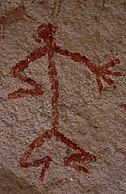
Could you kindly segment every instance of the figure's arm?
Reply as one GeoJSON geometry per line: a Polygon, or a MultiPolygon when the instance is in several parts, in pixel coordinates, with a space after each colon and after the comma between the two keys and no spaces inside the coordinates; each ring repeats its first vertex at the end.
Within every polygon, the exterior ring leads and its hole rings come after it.
{"type": "Polygon", "coordinates": [[[57,46],[56,48],[56,52],[61,55],[67,56],[68,57],[74,61],[77,62],[83,62],[88,69],[89,67],[89,70],[93,73],[98,70],[98,68],[94,63],[90,63],[92,62],[85,56],[83,56],[79,53],[73,53],[67,50],[62,49],[62,48],[57,46]]]}
{"type": "Polygon", "coordinates": [[[120,63],[121,62],[117,59],[111,61],[99,67],[97,66],[89,60],[86,56],[82,56],[82,55],[78,53],[74,53],[70,52],[67,50],[65,50],[58,46],[56,46],[56,53],[69,57],[71,59],[76,62],[83,62],[86,67],[94,74],[96,75],[96,79],[98,84],[98,87],[100,94],[103,90],[103,86],[102,81],[103,81],[110,85],[113,85],[114,89],[116,86],[114,85],[114,81],[110,78],[107,76],[126,76],[126,73],[124,72],[118,72],[120,71],[114,72],[113,72],[108,69],[120,63]]]}
{"type": "Polygon", "coordinates": [[[23,71],[29,66],[30,62],[34,61],[39,58],[41,58],[41,57],[46,55],[47,53],[47,49],[48,48],[44,47],[42,48],[41,48],[34,50],[31,54],[26,57],[27,58],[18,62],[20,63],[18,63],[13,67],[12,68],[12,74],[14,78],[19,78],[20,80],[29,84],[33,87],[35,88],[33,89],[25,89],[21,88],[16,91],[12,92],[13,93],[8,94],[8,98],[14,98],[12,99],[23,97],[29,94],[30,95],[34,96],[41,95],[42,95],[44,91],[43,90],[42,85],[37,83],[36,81],[26,76],[23,71]]]}

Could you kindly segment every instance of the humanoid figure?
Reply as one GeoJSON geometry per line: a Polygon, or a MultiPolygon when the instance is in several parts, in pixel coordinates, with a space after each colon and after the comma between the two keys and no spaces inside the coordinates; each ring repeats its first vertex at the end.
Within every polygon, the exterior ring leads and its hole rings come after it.
{"type": "Polygon", "coordinates": [[[99,67],[93,63],[86,57],[78,53],[71,53],[70,51],[62,49],[61,47],[55,44],[54,39],[54,34],[56,33],[57,27],[49,23],[44,23],[38,27],[36,41],[41,42],[42,38],[45,44],[46,45],[35,50],[23,60],[19,61],[12,69],[13,76],[31,85],[34,89],[24,89],[20,88],[20,89],[9,94],[8,97],[13,99],[30,95],[35,96],[42,95],[44,91],[42,85],[37,83],[36,81],[26,76],[23,72],[29,65],[33,61],[46,55],[48,56],[48,70],[49,78],[51,85],[52,97],[51,101],[52,109],[52,125],[51,129],[47,130],[36,138],[28,147],[22,156],[20,160],[20,166],[25,168],[38,166],[43,165],[41,172],[40,177],[43,182],[46,170],[48,169],[51,162],[53,160],[51,156],[46,156],[42,158],[29,162],[28,161],[33,151],[37,148],[41,147],[44,143],[44,142],[48,140],[52,137],[54,137],[71,148],[77,152],[69,156],[63,158],[65,166],[70,166],[77,171],[82,171],[86,173],[90,173],[90,169],[85,166],[79,165],[82,163],[87,163],[96,161],[96,156],[91,153],[86,151],[78,145],[64,135],[59,129],[59,123],[58,102],[59,94],[58,87],[59,83],[57,77],[57,70],[55,65],[55,61],[53,59],[54,55],[58,53],[58,54],[63,55],[71,59],[76,62],[83,62],[85,66],[89,69],[91,73],[96,75],[96,79],[98,84],[98,88],[100,93],[103,91],[103,87],[102,80],[108,84],[115,87],[114,82],[109,76],[111,75],[116,76],[125,76],[126,73],[120,72],[113,72],[108,69],[120,63],[118,59],[112,61],[99,67]]]}

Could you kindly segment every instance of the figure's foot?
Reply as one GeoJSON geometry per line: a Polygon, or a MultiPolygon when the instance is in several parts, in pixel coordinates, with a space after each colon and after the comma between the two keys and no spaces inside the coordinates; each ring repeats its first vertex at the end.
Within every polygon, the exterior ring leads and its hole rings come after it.
{"type": "Polygon", "coordinates": [[[116,86],[116,84],[115,86],[114,81],[108,76],[126,76],[126,73],[124,72],[116,71],[112,72],[112,71],[108,69],[112,67],[113,67],[121,62],[117,59],[114,60],[112,60],[112,61],[105,64],[98,68],[95,73],[96,73],[96,79],[98,84],[98,88],[100,93],[102,92],[104,88],[103,87],[102,81],[106,82],[108,85],[112,85],[115,90],[116,86]]]}
{"type": "Polygon", "coordinates": [[[64,164],[67,166],[69,166],[73,168],[77,171],[80,172],[78,171],[82,171],[86,173],[90,173],[91,172],[89,168],[87,166],[83,165],[85,166],[82,166],[75,163],[86,163],[86,164],[91,162],[95,162],[96,161],[96,157],[92,154],[88,152],[85,152],[85,154],[83,153],[73,154],[70,156],[64,158],[64,164]]]}
{"type": "Polygon", "coordinates": [[[52,137],[53,133],[53,131],[51,130],[47,130],[42,134],[41,134],[35,139],[33,141],[28,147],[27,149],[22,156],[19,163],[19,166],[24,168],[33,167],[37,167],[41,165],[43,165],[40,176],[41,181],[45,180],[44,179],[46,170],[48,170],[50,164],[52,160],[53,159],[49,156],[46,156],[41,159],[38,159],[34,160],[31,162],[28,161],[31,156],[33,151],[37,148],[39,148],[43,145],[45,141],[47,141],[52,137]]]}
{"type": "Polygon", "coordinates": [[[73,168],[78,171],[84,171],[86,173],[90,173],[90,172],[89,168],[85,166],[81,166],[75,163],[88,163],[96,161],[96,156],[91,153],[85,151],[84,149],[80,148],[80,146],[65,136],[64,135],[64,134],[59,131],[57,131],[56,130],[55,135],[58,139],[59,140],[63,143],[65,144],[70,148],[71,148],[77,152],[78,153],[73,154],[70,156],[65,157],[63,158],[65,166],[69,166],[73,168]]]}
{"type": "Polygon", "coordinates": [[[37,167],[44,164],[44,165],[41,171],[40,176],[40,180],[43,181],[45,176],[46,171],[48,170],[50,163],[52,160],[53,159],[49,156],[47,156],[41,159],[34,160],[33,162],[20,162],[19,166],[24,168],[33,167],[37,167]]]}

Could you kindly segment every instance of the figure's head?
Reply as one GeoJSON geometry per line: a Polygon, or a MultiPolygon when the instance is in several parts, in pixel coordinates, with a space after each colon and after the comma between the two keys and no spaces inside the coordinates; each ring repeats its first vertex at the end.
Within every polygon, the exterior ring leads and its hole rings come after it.
{"type": "Polygon", "coordinates": [[[56,33],[57,27],[50,23],[46,24],[47,23],[45,23],[41,24],[38,28],[37,33],[40,39],[43,39],[45,42],[49,39],[53,39],[53,35],[56,33]]]}

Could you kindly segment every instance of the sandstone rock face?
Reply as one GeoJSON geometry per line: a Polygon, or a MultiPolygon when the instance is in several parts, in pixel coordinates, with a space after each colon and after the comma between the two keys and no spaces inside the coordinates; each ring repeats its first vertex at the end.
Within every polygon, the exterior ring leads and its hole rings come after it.
{"type": "Polygon", "coordinates": [[[33,186],[28,183],[22,178],[15,176],[14,173],[13,174],[10,170],[3,168],[1,168],[0,171],[0,193],[3,194],[25,194],[23,193],[29,194],[27,193],[34,194],[40,194],[40,193],[37,188],[33,186]]]}
{"type": "Polygon", "coordinates": [[[12,0],[8,1],[2,0],[0,2],[0,138],[0,194],[13,194],[42,193],[55,194],[112,194],[126,194],[126,75],[126,0],[112,0],[108,1],[102,0],[27,0],[12,0]]]}

